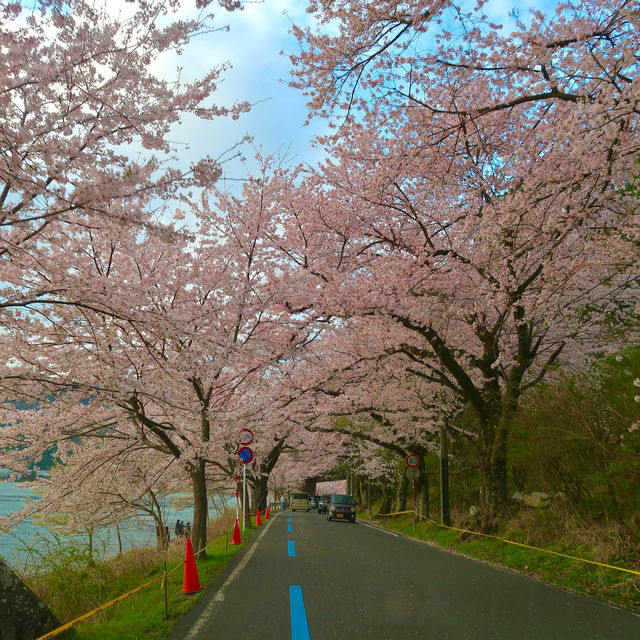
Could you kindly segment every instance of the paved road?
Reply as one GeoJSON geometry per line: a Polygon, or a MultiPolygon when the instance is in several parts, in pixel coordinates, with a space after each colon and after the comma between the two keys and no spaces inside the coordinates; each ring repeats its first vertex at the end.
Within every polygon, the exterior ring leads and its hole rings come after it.
{"type": "Polygon", "coordinates": [[[487,566],[360,523],[330,522],[316,512],[285,512],[270,520],[266,529],[237,558],[170,636],[170,640],[308,640],[343,639],[404,640],[408,638],[434,639],[517,640],[640,640],[640,617],[593,600],[509,572],[487,566]]]}

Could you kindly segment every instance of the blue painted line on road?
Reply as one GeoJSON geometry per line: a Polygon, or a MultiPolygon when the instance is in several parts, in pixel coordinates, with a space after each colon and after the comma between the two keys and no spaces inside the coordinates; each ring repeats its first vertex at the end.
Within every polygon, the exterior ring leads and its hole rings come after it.
{"type": "Polygon", "coordinates": [[[304,604],[301,586],[294,585],[290,585],[290,606],[291,628],[291,640],[310,640],[310,636],[304,604]]]}
{"type": "Polygon", "coordinates": [[[288,532],[292,532],[292,526],[290,525],[288,525],[288,532]]]}
{"type": "Polygon", "coordinates": [[[291,557],[296,557],[294,543],[293,541],[288,541],[288,556],[291,557]]]}
{"type": "Polygon", "coordinates": [[[289,517],[288,520],[289,523],[293,522],[292,521],[291,517],[289,517]]]}

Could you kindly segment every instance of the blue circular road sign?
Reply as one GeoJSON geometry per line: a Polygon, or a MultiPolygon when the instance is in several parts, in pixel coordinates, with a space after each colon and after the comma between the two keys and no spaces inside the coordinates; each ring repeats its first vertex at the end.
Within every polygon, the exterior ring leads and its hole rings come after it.
{"type": "Polygon", "coordinates": [[[246,446],[239,449],[238,454],[240,461],[244,464],[251,462],[253,459],[254,454],[251,448],[246,446]]]}

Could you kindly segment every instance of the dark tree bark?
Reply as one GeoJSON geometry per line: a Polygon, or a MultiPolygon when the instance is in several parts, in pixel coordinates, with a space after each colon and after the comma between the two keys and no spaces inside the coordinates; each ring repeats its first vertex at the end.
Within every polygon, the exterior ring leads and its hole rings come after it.
{"type": "Polygon", "coordinates": [[[398,484],[398,489],[396,499],[396,510],[400,512],[407,510],[407,502],[410,482],[406,475],[404,466],[400,480],[398,484]]]}
{"type": "Polygon", "coordinates": [[[253,513],[259,509],[263,513],[267,505],[268,483],[268,476],[259,476],[252,480],[251,489],[251,496],[252,500],[251,509],[253,513]]]}
{"type": "Polygon", "coordinates": [[[448,455],[448,433],[445,423],[440,426],[440,507],[441,523],[447,526],[451,526],[450,516],[449,493],[449,478],[448,455]]]}
{"type": "Polygon", "coordinates": [[[208,506],[205,471],[205,462],[197,459],[191,472],[192,485],[193,489],[194,511],[191,540],[195,557],[202,557],[206,554],[205,550],[207,540],[206,531],[208,512],[208,506]]]}
{"type": "Polygon", "coordinates": [[[380,513],[386,514],[391,512],[391,505],[392,501],[391,488],[390,484],[388,482],[384,482],[382,489],[382,496],[381,500],[380,513]]]}
{"type": "Polygon", "coordinates": [[[426,518],[430,518],[430,506],[429,485],[429,481],[426,469],[426,460],[425,462],[426,451],[421,451],[422,454],[420,458],[420,464],[418,468],[420,472],[419,478],[415,481],[415,485],[417,508],[417,512],[426,518]]]}

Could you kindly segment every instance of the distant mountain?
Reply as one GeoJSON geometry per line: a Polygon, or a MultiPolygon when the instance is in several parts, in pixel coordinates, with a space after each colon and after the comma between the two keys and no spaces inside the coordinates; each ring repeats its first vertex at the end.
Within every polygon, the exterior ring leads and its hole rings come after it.
{"type": "MultiPolygon", "coordinates": [[[[36,467],[41,470],[46,471],[50,470],[55,465],[57,461],[55,457],[56,447],[55,447],[45,452],[41,460],[37,463],[33,463],[29,465],[30,469],[35,470],[36,467]]],[[[36,399],[35,401],[31,400],[19,400],[13,404],[19,410],[30,410],[38,408],[40,400],[36,399]]],[[[51,395],[46,396],[47,401],[51,402],[55,401],[55,396],[51,395]]],[[[0,424],[0,428],[6,425],[0,424]]],[[[9,400],[5,400],[5,402],[12,402],[9,400]]],[[[1,472],[5,470],[0,470],[1,472]]]]}

